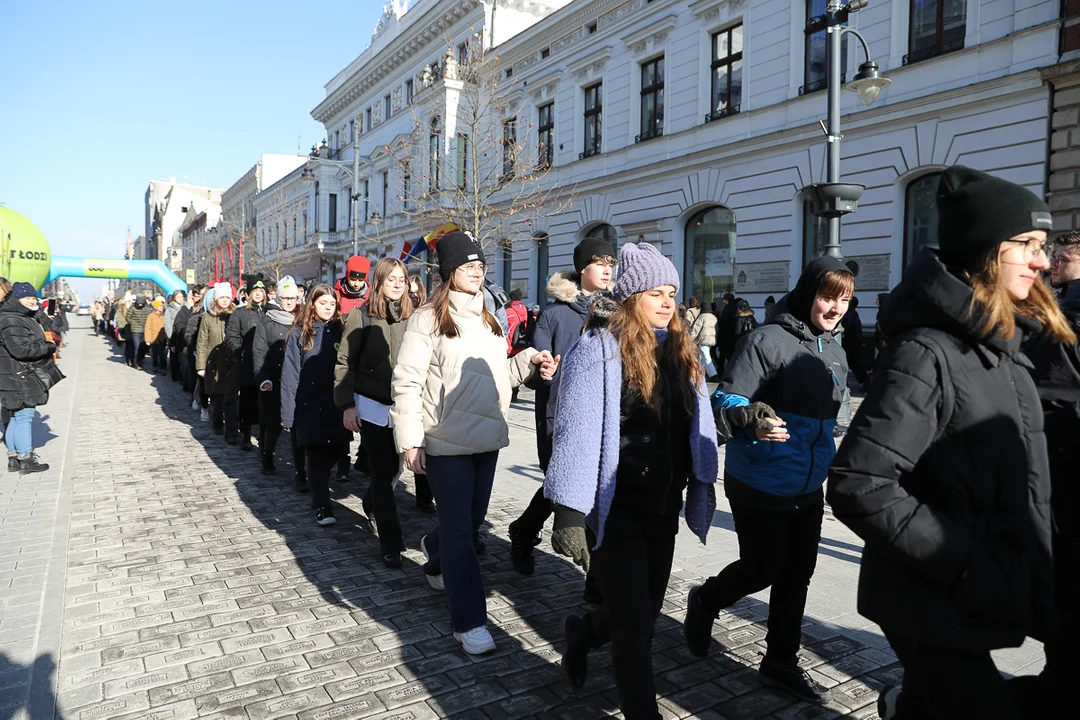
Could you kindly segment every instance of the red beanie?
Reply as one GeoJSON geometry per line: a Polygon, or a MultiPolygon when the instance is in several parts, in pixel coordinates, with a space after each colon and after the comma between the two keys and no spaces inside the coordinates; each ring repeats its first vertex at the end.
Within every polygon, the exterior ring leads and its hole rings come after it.
{"type": "Polygon", "coordinates": [[[358,277],[366,280],[370,270],[370,259],[360,256],[353,256],[348,259],[346,267],[346,277],[358,277]]]}

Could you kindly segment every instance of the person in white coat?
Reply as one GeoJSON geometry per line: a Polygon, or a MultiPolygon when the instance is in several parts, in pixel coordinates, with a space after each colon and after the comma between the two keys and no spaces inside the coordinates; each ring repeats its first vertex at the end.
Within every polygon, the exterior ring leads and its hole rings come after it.
{"type": "Polygon", "coordinates": [[[431,586],[447,591],[454,634],[467,653],[480,654],[492,651],[495,645],[486,627],[486,601],[473,536],[485,520],[499,451],[510,443],[506,416],[513,388],[539,372],[542,378],[551,379],[557,367],[557,359],[529,348],[508,359],[501,325],[484,306],[485,257],[480,244],[470,233],[454,232],[439,239],[437,253],[442,284],[436,289],[429,303],[413,314],[406,327],[393,376],[391,417],[397,451],[403,454],[406,467],[414,473],[426,473],[436,501],[438,527],[420,540],[427,561],[423,569],[431,586]]]}

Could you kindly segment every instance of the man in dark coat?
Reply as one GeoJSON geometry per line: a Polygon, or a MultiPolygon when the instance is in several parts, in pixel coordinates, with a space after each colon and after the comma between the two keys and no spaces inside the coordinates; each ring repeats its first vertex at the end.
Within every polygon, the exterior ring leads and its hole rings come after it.
{"type": "Polygon", "coordinates": [[[125,356],[130,366],[142,369],[148,348],[144,340],[144,333],[146,321],[154,309],[143,295],[139,295],[125,316],[125,322],[127,341],[125,356]]]}
{"type": "Polygon", "coordinates": [[[258,423],[259,415],[258,385],[256,381],[252,348],[256,329],[262,322],[266,312],[266,288],[262,274],[246,276],[247,302],[229,317],[226,329],[225,344],[234,354],[237,364],[237,383],[239,390],[239,423],[241,448],[249,452],[253,447],[251,441],[251,427],[258,423]]]}
{"type": "MultiPolygon", "coordinates": [[[[615,248],[607,241],[596,238],[586,238],[574,248],[575,273],[556,272],[548,281],[547,292],[552,302],[540,315],[534,332],[532,345],[539,352],[548,351],[554,356],[563,356],[579,339],[591,306],[597,294],[606,291],[611,280],[615,263],[615,248]]],[[[536,569],[532,552],[539,539],[540,532],[552,513],[551,502],[544,497],[542,485],[521,517],[509,525],[512,564],[520,572],[529,576],[536,569]]],[[[559,395],[559,375],[557,371],[551,381],[536,380],[535,415],[537,450],[541,471],[546,473],[551,458],[555,411],[559,395]]]]}

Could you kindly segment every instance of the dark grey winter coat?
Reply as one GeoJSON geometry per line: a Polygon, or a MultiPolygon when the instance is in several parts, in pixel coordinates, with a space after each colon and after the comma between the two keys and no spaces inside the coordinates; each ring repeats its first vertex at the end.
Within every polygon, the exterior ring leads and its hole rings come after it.
{"type": "Polygon", "coordinates": [[[1020,351],[1022,331],[1009,339],[980,337],[978,320],[969,313],[973,291],[939,261],[936,251],[923,250],[878,314],[889,340],[868,392],[831,467],[827,496],[835,515],[865,541],[858,591],[858,611],[888,630],[928,644],[963,650],[983,650],[1020,645],[1027,635],[1045,639],[1054,617],[1050,547],[1050,488],[1040,400],[1028,371],[1032,364],[1020,351]]]}
{"type": "Polygon", "coordinates": [[[266,312],[266,305],[257,305],[250,308],[246,307],[239,307],[230,316],[226,327],[225,344],[234,354],[236,361],[236,375],[237,385],[242,388],[257,386],[253,350],[255,330],[262,322],[266,312]]]}

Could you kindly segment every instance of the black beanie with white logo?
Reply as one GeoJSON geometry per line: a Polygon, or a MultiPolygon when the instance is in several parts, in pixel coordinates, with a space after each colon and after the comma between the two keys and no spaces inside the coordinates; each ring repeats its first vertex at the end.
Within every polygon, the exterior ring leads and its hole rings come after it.
{"type": "Polygon", "coordinates": [[[476,261],[487,263],[480,243],[471,233],[462,231],[455,231],[447,234],[438,239],[436,247],[440,276],[444,282],[449,280],[455,270],[461,266],[476,261]]]}

